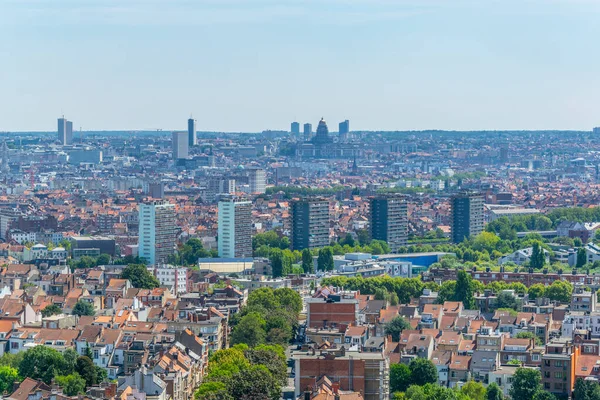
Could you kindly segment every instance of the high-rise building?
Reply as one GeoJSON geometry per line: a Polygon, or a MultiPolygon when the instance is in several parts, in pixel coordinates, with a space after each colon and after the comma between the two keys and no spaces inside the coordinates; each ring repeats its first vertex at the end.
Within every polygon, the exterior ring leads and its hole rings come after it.
{"type": "Polygon", "coordinates": [[[10,172],[9,159],[9,153],[7,144],[6,139],[3,142],[2,147],[2,151],[0,155],[2,159],[2,163],[0,168],[0,172],[7,174],[10,172]]]}
{"type": "Polygon", "coordinates": [[[312,128],[312,124],[308,123],[305,123],[303,127],[303,132],[304,140],[306,141],[310,141],[312,138],[312,133],[313,135],[312,128]]]}
{"type": "Polygon", "coordinates": [[[265,193],[266,189],[266,183],[265,170],[258,168],[248,168],[248,176],[250,191],[250,193],[255,194],[261,194],[265,193]]]}
{"type": "Polygon", "coordinates": [[[187,132],[172,132],[172,145],[173,159],[175,160],[184,159],[188,157],[188,152],[189,150],[187,132]]]}
{"type": "Polygon", "coordinates": [[[291,134],[296,136],[300,134],[300,124],[297,122],[292,122],[291,125],[291,134]]]}
{"type": "Polygon", "coordinates": [[[348,140],[348,136],[350,131],[350,124],[349,120],[345,120],[345,121],[339,123],[339,137],[340,141],[345,142],[348,140]]]}
{"type": "Polygon", "coordinates": [[[252,257],[252,224],[251,220],[252,202],[234,198],[229,198],[218,202],[218,255],[222,258],[243,258],[252,257]]]}
{"type": "Polygon", "coordinates": [[[387,242],[392,252],[397,252],[401,246],[406,246],[408,239],[408,227],[407,204],[405,198],[399,195],[378,195],[369,199],[370,233],[371,239],[381,240],[387,242]]]}
{"type": "Polygon", "coordinates": [[[596,134],[600,134],[600,127],[597,127],[593,128],[593,133],[596,134]]]}
{"type": "Polygon", "coordinates": [[[484,197],[477,193],[467,192],[462,192],[452,197],[451,202],[451,223],[452,239],[454,243],[459,243],[471,236],[477,235],[483,231],[484,223],[484,197]]]}
{"type": "Polygon", "coordinates": [[[321,248],[329,245],[329,200],[321,198],[306,198],[304,199],[297,199],[292,201],[290,206],[291,222],[291,246],[293,250],[302,250],[305,248],[321,248]]]}
{"type": "Polygon", "coordinates": [[[73,133],[73,126],[72,121],[68,121],[63,115],[62,117],[58,119],[57,130],[58,137],[58,141],[64,146],[72,144],[73,133]]]}
{"type": "Polygon", "coordinates": [[[319,122],[316,132],[315,138],[312,140],[316,143],[322,144],[331,142],[331,138],[329,136],[329,131],[325,120],[322,118],[319,122]]]}
{"type": "Polygon", "coordinates": [[[197,142],[196,139],[196,122],[193,118],[189,118],[188,121],[188,146],[191,147],[195,146],[197,142]]]}
{"type": "Polygon", "coordinates": [[[147,263],[153,265],[167,263],[169,256],[174,253],[176,241],[176,221],[175,206],[164,200],[142,202],[139,207],[139,247],[138,252],[140,257],[145,259],[147,263]]]}
{"type": "Polygon", "coordinates": [[[71,145],[73,142],[73,122],[67,120],[66,123],[66,143],[67,145],[71,145]]]}
{"type": "Polygon", "coordinates": [[[164,183],[159,181],[157,182],[151,182],[149,185],[148,190],[148,194],[154,199],[162,199],[164,196],[164,183]]]}

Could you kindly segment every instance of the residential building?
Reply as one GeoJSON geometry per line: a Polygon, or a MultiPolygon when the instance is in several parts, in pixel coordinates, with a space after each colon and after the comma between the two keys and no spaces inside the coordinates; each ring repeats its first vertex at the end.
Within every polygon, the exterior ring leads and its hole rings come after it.
{"type": "Polygon", "coordinates": [[[397,252],[401,246],[405,246],[408,241],[408,228],[407,205],[404,197],[396,195],[379,195],[369,199],[370,233],[372,239],[381,240],[387,242],[392,252],[397,252]]]}
{"type": "Polygon", "coordinates": [[[329,245],[329,200],[321,198],[306,198],[293,200],[290,204],[291,226],[291,246],[293,250],[299,250],[325,247],[329,245]]]}
{"type": "Polygon", "coordinates": [[[175,206],[167,201],[161,200],[155,200],[139,204],[139,257],[144,258],[147,264],[153,265],[159,263],[166,263],[170,255],[174,253],[176,237],[176,223],[175,206]]]}
{"type": "Polygon", "coordinates": [[[477,235],[483,231],[484,221],[484,203],[482,195],[466,192],[464,192],[452,197],[451,202],[451,227],[452,241],[456,243],[460,243],[466,238],[477,235]]]}
{"type": "Polygon", "coordinates": [[[236,198],[229,198],[219,202],[218,209],[218,255],[222,258],[241,258],[252,257],[252,224],[251,220],[252,202],[236,198]]]}
{"type": "Polygon", "coordinates": [[[187,275],[188,271],[186,267],[178,267],[166,264],[160,264],[153,267],[149,267],[148,269],[158,280],[162,286],[165,286],[170,289],[173,294],[178,295],[187,293],[188,282],[187,275]]]}
{"type": "Polygon", "coordinates": [[[266,188],[266,184],[265,171],[259,168],[248,168],[248,176],[249,190],[251,194],[261,194],[265,193],[266,188]]]}
{"type": "Polygon", "coordinates": [[[545,354],[542,355],[541,372],[543,389],[556,395],[567,397],[572,393],[574,386],[574,373],[577,362],[577,357],[579,354],[579,348],[572,346],[572,341],[569,339],[560,339],[547,344],[545,354]]]}

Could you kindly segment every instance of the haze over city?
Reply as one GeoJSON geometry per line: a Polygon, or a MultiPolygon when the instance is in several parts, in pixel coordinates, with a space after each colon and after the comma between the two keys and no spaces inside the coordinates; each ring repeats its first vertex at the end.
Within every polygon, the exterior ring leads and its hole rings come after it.
{"type": "Polygon", "coordinates": [[[332,121],[351,118],[356,130],[588,129],[598,124],[598,104],[600,55],[597,40],[600,35],[600,2],[592,0],[515,1],[359,0],[222,1],[90,0],[83,1],[3,0],[0,4],[1,68],[0,131],[52,131],[57,114],[74,118],[84,130],[181,129],[180,121],[192,113],[203,131],[259,132],[265,129],[286,129],[290,120],[309,121],[314,124],[323,116],[332,121]]]}

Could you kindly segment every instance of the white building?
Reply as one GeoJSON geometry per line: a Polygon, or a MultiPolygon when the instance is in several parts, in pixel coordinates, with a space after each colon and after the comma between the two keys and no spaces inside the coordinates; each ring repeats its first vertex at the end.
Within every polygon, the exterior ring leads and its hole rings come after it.
{"type": "Polygon", "coordinates": [[[249,192],[252,194],[257,194],[257,193],[261,194],[265,193],[266,189],[266,178],[264,169],[254,168],[248,169],[249,185],[249,192]]]}
{"type": "Polygon", "coordinates": [[[188,141],[188,132],[172,132],[172,145],[173,159],[176,160],[180,159],[184,159],[188,157],[189,148],[188,141]]]}
{"type": "MultiPolygon", "coordinates": [[[[533,247],[529,247],[527,248],[518,250],[512,253],[502,257],[498,260],[500,264],[504,264],[510,262],[514,263],[518,265],[522,265],[525,263],[530,262],[533,250],[533,247]]],[[[550,262],[549,256],[549,252],[547,250],[543,249],[546,264],[550,262]]]]}
{"type": "Polygon", "coordinates": [[[147,264],[153,265],[159,263],[166,263],[169,256],[174,253],[176,238],[176,225],[175,206],[166,201],[150,201],[139,205],[139,257],[144,258],[147,264]]]}
{"type": "Polygon", "coordinates": [[[252,257],[252,231],[251,214],[252,202],[231,198],[219,202],[218,207],[218,255],[222,258],[241,258],[252,257]]]}
{"type": "Polygon", "coordinates": [[[183,267],[178,267],[166,264],[162,264],[155,267],[149,267],[148,269],[158,280],[161,286],[165,286],[169,288],[173,294],[177,295],[180,294],[187,293],[187,268],[183,267]]]}

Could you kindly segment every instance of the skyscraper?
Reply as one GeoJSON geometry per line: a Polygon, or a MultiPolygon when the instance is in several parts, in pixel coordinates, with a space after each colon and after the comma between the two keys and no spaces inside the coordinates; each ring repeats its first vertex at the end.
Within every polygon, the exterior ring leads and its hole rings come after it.
{"type": "Polygon", "coordinates": [[[9,161],[9,153],[7,144],[6,139],[5,139],[2,144],[2,151],[0,155],[2,159],[2,163],[0,168],[0,172],[7,174],[10,172],[9,161]]]}
{"type": "Polygon", "coordinates": [[[195,146],[197,144],[196,137],[196,122],[191,116],[188,120],[188,146],[191,147],[195,146]]]}
{"type": "Polygon", "coordinates": [[[291,221],[291,246],[293,250],[302,250],[305,248],[319,248],[329,245],[329,200],[321,198],[306,198],[293,200],[290,205],[291,221]]]}
{"type": "Polygon", "coordinates": [[[147,263],[152,265],[157,264],[166,263],[169,256],[174,253],[176,241],[176,223],[175,206],[164,200],[148,201],[139,205],[139,247],[138,252],[140,257],[145,259],[147,263]]]}
{"type": "Polygon", "coordinates": [[[291,125],[291,134],[294,135],[298,136],[300,133],[300,124],[297,122],[292,122],[291,125]]]}
{"type": "Polygon", "coordinates": [[[250,168],[246,171],[248,171],[248,176],[250,191],[250,193],[255,194],[261,194],[265,193],[266,189],[266,185],[265,170],[258,168],[250,168]]]}
{"type": "Polygon", "coordinates": [[[483,231],[484,223],[484,202],[483,198],[480,194],[469,192],[462,192],[452,197],[451,202],[451,220],[452,242],[459,243],[473,235],[477,235],[483,231]]]}
{"type": "Polygon", "coordinates": [[[229,198],[218,202],[218,255],[222,258],[241,258],[252,257],[252,225],[251,218],[252,202],[234,198],[229,198]]]}
{"type": "Polygon", "coordinates": [[[73,142],[73,122],[67,120],[66,123],[66,143],[67,145],[71,145],[73,142]]]}
{"type": "Polygon", "coordinates": [[[329,136],[329,131],[325,120],[322,118],[319,123],[316,132],[316,134],[313,140],[315,143],[322,144],[329,143],[331,142],[331,138],[329,136]]]}
{"type": "Polygon", "coordinates": [[[306,141],[310,141],[312,138],[312,124],[308,123],[305,123],[303,127],[303,132],[304,140],[306,141]]]}
{"type": "Polygon", "coordinates": [[[405,198],[399,195],[378,195],[369,199],[370,235],[371,239],[381,240],[387,242],[392,252],[397,252],[401,246],[406,246],[408,239],[408,227],[407,206],[405,198]]]}
{"type": "Polygon", "coordinates": [[[58,140],[62,145],[66,145],[67,143],[66,129],[67,124],[67,120],[63,117],[58,119],[58,124],[57,128],[58,140]]]}
{"type": "Polygon", "coordinates": [[[350,124],[349,120],[345,120],[345,121],[339,123],[339,137],[340,141],[345,142],[348,140],[348,136],[350,131],[350,124]]]}
{"type": "Polygon", "coordinates": [[[64,116],[60,118],[59,117],[57,127],[58,141],[64,146],[72,144],[73,128],[72,121],[68,121],[64,116]]]}
{"type": "Polygon", "coordinates": [[[172,145],[173,159],[175,160],[184,159],[188,157],[188,152],[189,148],[188,143],[188,138],[186,132],[172,132],[172,145]]]}

